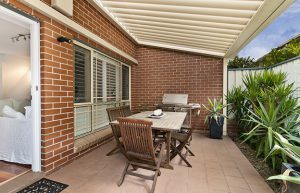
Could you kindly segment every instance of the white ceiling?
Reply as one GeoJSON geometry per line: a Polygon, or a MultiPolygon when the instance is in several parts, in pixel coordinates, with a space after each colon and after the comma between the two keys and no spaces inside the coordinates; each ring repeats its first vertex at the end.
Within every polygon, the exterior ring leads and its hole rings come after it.
{"type": "Polygon", "coordinates": [[[9,54],[10,55],[29,56],[30,52],[30,41],[28,40],[20,39],[20,41],[12,42],[11,38],[18,35],[19,34],[27,34],[31,31],[29,31],[29,26],[27,26],[23,23],[18,23],[15,19],[13,20],[6,16],[5,17],[0,14],[0,24],[1,28],[0,33],[0,55],[5,55],[9,54]]]}
{"type": "Polygon", "coordinates": [[[89,0],[99,11],[103,13],[131,38],[139,44],[155,46],[195,52],[223,57],[230,52],[235,52],[243,47],[245,43],[249,41],[255,33],[257,33],[267,24],[286,8],[293,0],[89,0]]]}

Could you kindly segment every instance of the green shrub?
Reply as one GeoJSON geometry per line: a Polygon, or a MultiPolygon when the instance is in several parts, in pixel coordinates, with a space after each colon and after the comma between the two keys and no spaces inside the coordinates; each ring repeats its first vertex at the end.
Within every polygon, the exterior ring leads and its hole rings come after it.
{"type": "Polygon", "coordinates": [[[248,101],[246,100],[245,95],[245,91],[241,86],[237,86],[228,92],[227,99],[227,103],[230,104],[228,108],[228,114],[232,116],[234,116],[233,117],[237,124],[240,129],[246,130],[246,129],[248,125],[246,124],[248,123],[243,120],[247,117],[249,105],[250,105],[248,101]]]}
{"type": "Polygon", "coordinates": [[[288,44],[283,47],[284,48],[278,49],[272,49],[271,52],[266,55],[259,61],[257,61],[257,66],[266,67],[268,67],[279,63],[289,59],[292,58],[296,57],[300,55],[300,42],[293,40],[288,44]]]}
{"type": "Polygon", "coordinates": [[[265,67],[269,67],[271,66],[295,57],[300,56],[300,42],[296,40],[292,40],[292,41],[281,48],[280,49],[276,48],[272,49],[269,53],[264,56],[256,61],[255,60],[254,58],[246,57],[240,57],[236,56],[234,59],[229,61],[228,63],[228,67],[229,69],[238,68],[244,68],[265,67]]]}
{"type": "MultiPolygon", "coordinates": [[[[275,144],[279,144],[275,136],[277,132],[282,135],[288,135],[292,131],[298,127],[300,123],[294,116],[298,114],[300,109],[298,105],[291,104],[289,98],[283,98],[279,105],[272,96],[269,96],[267,100],[263,105],[259,100],[258,103],[259,105],[253,108],[253,110],[249,110],[250,114],[247,120],[255,125],[253,129],[248,132],[243,134],[244,142],[250,140],[256,142],[257,156],[262,156],[265,158],[267,158],[269,154],[274,147],[275,144]],[[286,109],[285,105],[290,106],[286,109]]],[[[281,165],[281,160],[285,160],[285,155],[276,156],[280,159],[277,161],[275,155],[269,156],[271,159],[273,167],[274,168],[281,165]]]]}
{"type": "Polygon", "coordinates": [[[246,57],[248,58],[244,57],[240,57],[236,56],[234,59],[229,61],[228,63],[228,67],[229,69],[238,68],[252,68],[257,66],[256,62],[255,62],[254,58],[246,57]]]}
{"type": "MultiPolygon", "coordinates": [[[[274,145],[274,146],[269,155],[272,156],[276,155],[281,154],[287,155],[293,162],[299,165],[300,163],[300,145],[299,147],[300,142],[300,138],[290,135],[286,136],[287,138],[284,137],[278,133],[275,133],[275,139],[276,137],[278,143],[274,145]],[[291,144],[289,140],[293,142],[291,144]]],[[[292,170],[293,171],[289,171],[289,173],[282,173],[284,174],[269,177],[268,180],[279,180],[288,181],[293,183],[300,184],[300,174],[298,171],[292,170]],[[290,172],[296,173],[299,175],[297,176],[290,176],[290,172]]],[[[283,184],[285,185],[287,189],[287,187],[286,183],[283,184]]]]}
{"type": "MultiPolygon", "coordinates": [[[[284,135],[288,134],[299,135],[299,118],[300,108],[298,105],[298,99],[294,98],[292,95],[294,91],[294,85],[286,83],[286,74],[281,72],[277,73],[271,70],[266,70],[258,73],[249,73],[243,77],[243,82],[245,86],[245,90],[240,87],[236,87],[229,92],[227,97],[228,103],[232,104],[230,109],[233,114],[236,121],[246,132],[241,136],[245,139],[243,140],[255,145],[257,152],[257,156],[261,156],[267,158],[270,152],[276,143],[276,138],[274,137],[274,133],[278,133],[284,135]]],[[[286,158],[284,154],[283,154],[280,156],[271,155],[267,160],[271,160],[273,167],[281,165],[281,161],[286,158]]]]}

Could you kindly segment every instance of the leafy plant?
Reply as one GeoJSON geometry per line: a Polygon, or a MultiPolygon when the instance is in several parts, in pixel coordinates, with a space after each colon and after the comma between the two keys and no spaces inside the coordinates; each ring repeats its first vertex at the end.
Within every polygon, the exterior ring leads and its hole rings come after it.
{"type": "Polygon", "coordinates": [[[298,56],[300,56],[300,42],[296,40],[293,40],[281,48],[276,48],[272,49],[269,53],[264,56],[256,61],[252,58],[248,57],[240,57],[236,56],[234,59],[229,61],[228,66],[229,69],[238,68],[245,68],[264,67],[268,67],[298,56]]]}
{"type": "Polygon", "coordinates": [[[215,99],[215,98],[212,100],[209,98],[208,97],[209,107],[206,107],[203,103],[203,107],[210,113],[206,116],[205,121],[205,123],[211,118],[215,119],[217,123],[219,123],[220,117],[226,117],[226,118],[228,117],[221,113],[221,112],[224,108],[228,106],[228,104],[223,104],[222,99],[222,98],[219,100],[215,99]]]}
{"type": "Polygon", "coordinates": [[[245,95],[245,90],[240,86],[236,86],[238,87],[234,87],[231,91],[229,91],[227,97],[226,95],[227,100],[227,104],[228,102],[230,105],[228,108],[228,114],[233,116],[233,117],[238,125],[239,128],[243,128],[244,130],[244,126],[248,124],[244,120],[248,114],[249,102],[246,100],[245,95]]]}
{"type": "MultiPolygon", "coordinates": [[[[275,133],[275,137],[277,140],[277,142],[269,154],[269,156],[272,156],[280,154],[284,154],[291,158],[295,163],[300,164],[300,147],[295,145],[295,144],[290,143],[288,139],[293,142],[299,144],[300,144],[300,139],[291,135],[287,135],[287,138],[283,137],[284,136],[278,133],[275,133]]],[[[291,170],[286,173],[279,175],[269,177],[268,180],[274,180],[274,179],[292,182],[293,183],[300,184],[300,175],[299,171],[291,170]],[[290,171],[298,174],[298,176],[289,176],[290,171]]]]}
{"type": "Polygon", "coordinates": [[[252,73],[246,74],[243,78],[243,82],[245,86],[244,90],[240,87],[235,88],[227,95],[228,102],[230,101],[234,117],[241,126],[242,127],[246,127],[245,132],[242,136],[244,138],[244,142],[248,142],[253,145],[257,150],[257,156],[263,156],[272,162],[273,168],[280,165],[281,161],[285,159],[285,155],[267,156],[277,142],[274,136],[274,132],[285,135],[288,134],[299,135],[299,116],[300,108],[298,104],[298,99],[293,97],[294,85],[286,83],[286,74],[281,72],[275,72],[271,70],[266,70],[258,73],[252,73]]]}
{"type": "Polygon", "coordinates": [[[228,67],[229,69],[236,68],[250,68],[255,67],[257,66],[255,62],[254,58],[246,57],[240,57],[236,56],[234,59],[229,61],[228,63],[228,67]]]}
{"type": "MultiPolygon", "coordinates": [[[[282,111],[283,105],[285,104],[285,100],[283,100],[277,105],[274,99],[270,96],[265,104],[263,104],[258,100],[259,106],[255,107],[254,110],[249,110],[250,114],[247,121],[254,123],[255,127],[250,131],[248,133],[244,133],[243,136],[245,138],[243,142],[247,141],[251,139],[257,142],[258,146],[257,147],[257,156],[263,155],[264,158],[270,157],[272,161],[273,169],[276,165],[276,156],[269,156],[269,154],[273,148],[276,143],[279,143],[275,140],[277,139],[274,135],[278,134],[289,135],[290,131],[299,126],[300,122],[298,121],[288,125],[290,127],[285,127],[287,122],[291,121],[294,117],[293,118],[294,114],[299,114],[299,106],[296,106],[288,108],[284,111],[282,111]]],[[[279,156],[280,159],[285,159],[285,155],[281,155],[283,156],[279,156]]]]}
{"type": "Polygon", "coordinates": [[[278,98],[278,101],[280,101],[282,97],[288,96],[292,94],[293,90],[290,89],[293,88],[293,84],[285,85],[286,81],[286,74],[282,72],[277,73],[272,70],[264,70],[264,71],[257,73],[250,73],[243,77],[243,82],[246,88],[247,92],[245,92],[245,98],[251,102],[253,106],[259,105],[257,103],[258,99],[262,102],[264,102],[270,95],[278,98]],[[279,96],[280,98],[277,97],[279,96]]]}
{"type": "Polygon", "coordinates": [[[292,41],[283,47],[279,49],[272,49],[271,52],[266,55],[261,59],[258,61],[257,62],[257,66],[266,67],[272,66],[273,65],[298,56],[300,55],[300,42],[299,42],[296,40],[292,40],[292,41]]]}

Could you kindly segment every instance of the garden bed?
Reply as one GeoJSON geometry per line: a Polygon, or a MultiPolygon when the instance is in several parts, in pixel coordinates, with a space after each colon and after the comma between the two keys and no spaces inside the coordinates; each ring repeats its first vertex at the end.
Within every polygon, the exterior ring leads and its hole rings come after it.
{"type": "MultiPolygon", "coordinates": [[[[263,158],[257,158],[256,155],[256,151],[253,149],[246,143],[241,144],[241,139],[240,141],[237,137],[233,137],[232,139],[235,143],[237,146],[250,162],[253,166],[259,173],[264,179],[266,179],[271,176],[276,175],[277,175],[279,171],[277,172],[276,172],[265,163],[263,158]]],[[[276,180],[272,180],[270,181],[266,181],[271,188],[272,188],[275,193],[281,193],[281,187],[283,186],[282,182],[276,180]]]]}

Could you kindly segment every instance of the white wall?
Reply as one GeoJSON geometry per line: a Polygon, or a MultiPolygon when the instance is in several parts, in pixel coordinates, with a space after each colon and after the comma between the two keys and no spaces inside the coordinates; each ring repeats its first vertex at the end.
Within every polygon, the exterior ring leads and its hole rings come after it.
{"type": "MultiPolygon", "coordinates": [[[[276,72],[280,72],[278,71],[285,72],[287,75],[287,81],[290,83],[294,82],[294,85],[296,89],[297,89],[295,93],[295,97],[300,97],[300,57],[296,57],[296,58],[288,60],[285,62],[280,63],[280,64],[270,68],[274,70],[276,72]]],[[[232,70],[228,70],[228,91],[229,91],[235,86],[240,86],[238,85],[244,86],[243,83],[242,79],[243,75],[248,74],[249,72],[253,73],[258,72],[264,70],[262,69],[235,69],[230,69],[232,70]]]]}
{"type": "Polygon", "coordinates": [[[12,38],[18,36],[18,34],[30,34],[29,25],[15,20],[10,19],[7,17],[0,17],[0,26],[2,26],[0,33],[0,98],[30,99],[31,97],[30,92],[31,88],[30,71],[30,39],[19,38],[19,41],[12,41],[12,38]]]}
{"type": "Polygon", "coordinates": [[[1,91],[0,94],[0,98],[4,98],[25,99],[30,99],[31,97],[30,90],[31,86],[30,71],[30,58],[29,56],[25,56],[11,55],[6,54],[1,56],[0,59],[0,78],[0,87],[1,91]]]}

